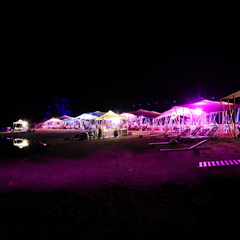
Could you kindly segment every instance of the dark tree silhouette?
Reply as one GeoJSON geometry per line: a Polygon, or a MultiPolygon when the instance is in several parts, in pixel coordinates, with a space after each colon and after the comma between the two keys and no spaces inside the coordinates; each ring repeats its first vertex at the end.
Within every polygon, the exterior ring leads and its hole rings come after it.
{"type": "Polygon", "coordinates": [[[69,100],[66,98],[60,98],[56,96],[53,99],[52,104],[48,105],[44,110],[42,115],[43,115],[44,118],[48,118],[60,116],[71,114],[71,108],[70,110],[69,100]]]}

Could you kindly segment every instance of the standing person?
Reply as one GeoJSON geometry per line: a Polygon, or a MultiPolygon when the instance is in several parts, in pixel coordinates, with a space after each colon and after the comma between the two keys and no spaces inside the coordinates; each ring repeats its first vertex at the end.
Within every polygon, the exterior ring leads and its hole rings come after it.
{"type": "Polygon", "coordinates": [[[98,137],[99,139],[102,138],[102,129],[101,125],[99,125],[98,130],[98,137]]]}
{"type": "Polygon", "coordinates": [[[114,136],[115,138],[118,137],[118,131],[116,127],[114,131],[114,136]]]}

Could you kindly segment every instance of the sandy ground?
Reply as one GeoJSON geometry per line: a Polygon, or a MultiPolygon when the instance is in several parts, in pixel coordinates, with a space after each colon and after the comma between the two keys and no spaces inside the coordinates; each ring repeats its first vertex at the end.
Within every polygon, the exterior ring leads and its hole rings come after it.
{"type": "MultiPolygon", "coordinates": [[[[47,142],[47,147],[41,147],[32,151],[21,149],[12,155],[3,150],[0,159],[0,189],[1,231],[1,239],[10,239],[17,236],[26,236],[41,239],[53,239],[64,235],[70,239],[122,239],[128,236],[134,239],[149,239],[163,236],[169,239],[201,239],[207,235],[218,236],[230,234],[225,228],[217,230],[217,226],[222,224],[233,230],[239,223],[232,220],[240,211],[238,202],[240,198],[240,169],[239,165],[199,168],[198,162],[207,161],[234,160],[240,159],[240,142],[231,140],[229,136],[225,136],[216,141],[209,141],[203,146],[211,149],[201,151],[171,152],[167,155],[159,151],[160,148],[173,148],[169,146],[163,146],[149,147],[148,142],[167,141],[163,137],[156,139],[151,139],[147,137],[140,138],[136,135],[115,138],[86,141],[73,141],[76,131],[55,131],[37,131],[31,134],[7,133],[1,133],[0,137],[14,136],[47,142]]],[[[176,148],[189,146],[195,143],[191,142],[175,146],[176,148]]]]}

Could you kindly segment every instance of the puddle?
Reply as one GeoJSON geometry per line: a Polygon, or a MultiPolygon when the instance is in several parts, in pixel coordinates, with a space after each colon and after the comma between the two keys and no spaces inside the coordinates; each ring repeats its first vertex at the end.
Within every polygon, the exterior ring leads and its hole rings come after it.
{"type": "Polygon", "coordinates": [[[32,156],[33,155],[46,151],[46,149],[47,143],[45,142],[33,140],[23,139],[25,138],[20,138],[6,137],[2,136],[0,139],[0,159],[9,158],[13,158],[17,157],[24,158],[28,158],[32,156]]]}

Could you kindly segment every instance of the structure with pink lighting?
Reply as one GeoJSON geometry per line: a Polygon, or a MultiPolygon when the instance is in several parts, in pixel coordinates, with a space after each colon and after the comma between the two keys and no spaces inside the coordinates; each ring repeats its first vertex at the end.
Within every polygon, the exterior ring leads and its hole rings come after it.
{"type": "Polygon", "coordinates": [[[163,131],[166,129],[173,131],[181,132],[188,128],[193,130],[197,127],[208,129],[217,126],[219,135],[226,134],[231,134],[234,139],[238,134],[237,124],[239,124],[240,111],[240,105],[235,102],[236,98],[240,97],[240,91],[238,91],[218,101],[203,100],[198,102],[175,106],[168,110],[162,113],[140,109],[136,111],[129,112],[125,112],[119,115],[110,110],[106,113],[97,111],[95,112],[84,113],[76,117],[64,116],[44,120],[38,124],[38,127],[45,129],[69,129],[94,130],[97,135],[101,125],[101,131],[104,132],[105,137],[113,136],[113,131],[117,129],[119,133],[123,133],[128,136],[128,132],[124,132],[125,130],[130,131],[163,131]],[[233,99],[233,104],[228,100],[233,99]]]}

